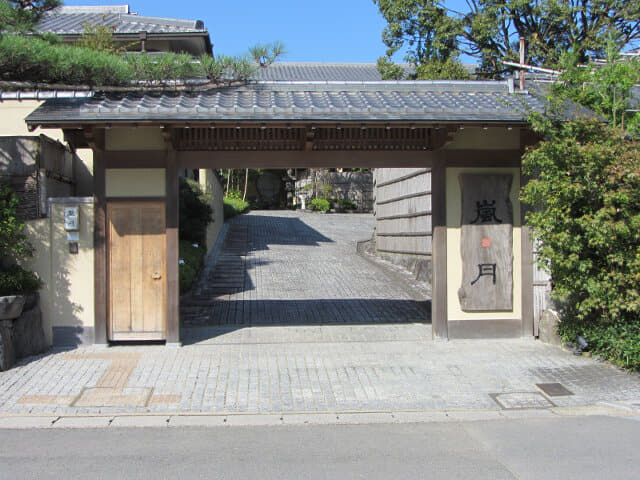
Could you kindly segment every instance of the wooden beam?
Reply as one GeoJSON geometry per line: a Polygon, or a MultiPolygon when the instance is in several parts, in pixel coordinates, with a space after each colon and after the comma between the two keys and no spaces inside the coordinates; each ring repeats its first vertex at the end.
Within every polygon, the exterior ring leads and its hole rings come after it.
{"type": "Polygon", "coordinates": [[[443,152],[438,152],[432,166],[431,179],[432,191],[431,195],[432,205],[432,228],[433,232],[432,243],[432,321],[432,330],[434,339],[448,340],[447,297],[447,266],[446,195],[446,164],[443,152]]]}
{"type": "Polygon", "coordinates": [[[166,249],[167,255],[166,262],[166,289],[166,319],[167,331],[166,344],[180,344],[179,315],[179,266],[178,262],[179,252],[179,199],[178,168],[176,164],[176,152],[172,150],[165,153],[166,177],[166,249]]]}
{"type": "Polygon", "coordinates": [[[84,136],[89,147],[93,149],[94,151],[98,150],[103,151],[105,150],[105,132],[104,128],[86,127],[83,130],[84,136]]]}
{"type": "Polygon", "coordinates": [[[105,174],[106,154],[99,150],[94,150],[93,157],[94,209],[94,336],[94,343],[99,344],[107,344],[107,290],[108,286],[107,271],[106,216],[105,174]]]}
{"type": "MultiPolygon", "coordinates": [[[[430,167],[435,152],[425,150],[413,151],[393,151],[388,151],[179,151],[176,158],[177,168],[309,168],[406,167],[430,167]]],[[[118,151],[109,159],[108,168],[160,168],[164,167],[165,151],[118,151]]]]}
{"type": "Polygon", "coordinates": [[[520,167],[521,161],[521,154],[520,150],[442,150],[447,167],[478,167],[493,168],[520,167]]]}

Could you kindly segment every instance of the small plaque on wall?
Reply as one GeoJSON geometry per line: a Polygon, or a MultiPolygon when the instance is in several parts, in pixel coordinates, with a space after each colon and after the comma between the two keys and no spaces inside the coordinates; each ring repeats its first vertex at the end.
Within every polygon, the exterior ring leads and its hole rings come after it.
{"type": "Polygon", "coordinates": [[[462,284],[458,292],[460,304],[463,311],[511,311],[513,307],[513,207],[509,196],[513,180],[512,174],[462,174],[459,176],[462,198],[461,238],[462,276],[462,284]]]}

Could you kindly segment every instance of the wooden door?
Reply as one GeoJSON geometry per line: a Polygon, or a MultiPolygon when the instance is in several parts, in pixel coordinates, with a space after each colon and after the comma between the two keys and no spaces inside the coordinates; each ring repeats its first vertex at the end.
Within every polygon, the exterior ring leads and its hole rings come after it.
{"type": "Polygon", "coordinates": [[[109,340],[166,340],[166,243],[165,204],[161,202],[110,202],[107,206],[108,236],[108,267],[109,297],[108,302],[109,340]]]}

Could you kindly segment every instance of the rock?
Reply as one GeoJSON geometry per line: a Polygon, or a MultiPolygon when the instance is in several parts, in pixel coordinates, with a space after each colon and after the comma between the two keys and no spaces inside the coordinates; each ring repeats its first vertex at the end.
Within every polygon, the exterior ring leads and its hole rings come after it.
{"type": "Polygon", "coordinates": [[[6,296],[0,297],[0,320],[6,320],[13,319],[19,317],[23,309],[25,301],[25,297],[21,295],[13,295],[11,296],[6,296]]]}
{"type": "Polygon", "coordinates": [[[558,346],[563,346],[558,332],[558,326],[561,320],[556,312],[548,309],[542,313],[539,324],[539,340],[545,343],[558,346]]]}

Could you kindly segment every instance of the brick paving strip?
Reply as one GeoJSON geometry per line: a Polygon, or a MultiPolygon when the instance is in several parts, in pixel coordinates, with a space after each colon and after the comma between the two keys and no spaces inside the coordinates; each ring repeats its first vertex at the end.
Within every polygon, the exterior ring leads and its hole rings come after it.
{"type": "Polygon", "coordinates": [[[604,412],[640,412],[640,378],[608,365],[530,340],[504,340],[432,342],[430,326],[419,318],[424,309],[417,297],[370,262],[355,254],[355,242],[371,234],[372,218],[362,215],[317,215],[288,212],[257,212],[234,220],[245,228],[230,228],[231,247],[220,253],[219,260],[243,265],[244,272],[228,285],[216,285],[227,290],[206,292],[206,277],[199,294],[203,307],[182,313],[192,316],[185,347],[141,346],[90,347],[29,358],[10,371],[0,373],[0,427],[27,425],[88,426],[107,425],[272,424],[331,422],[417,421],[604,412]],[[538,385],[558,383],[572,395],[549,396],[538,385]]]}

